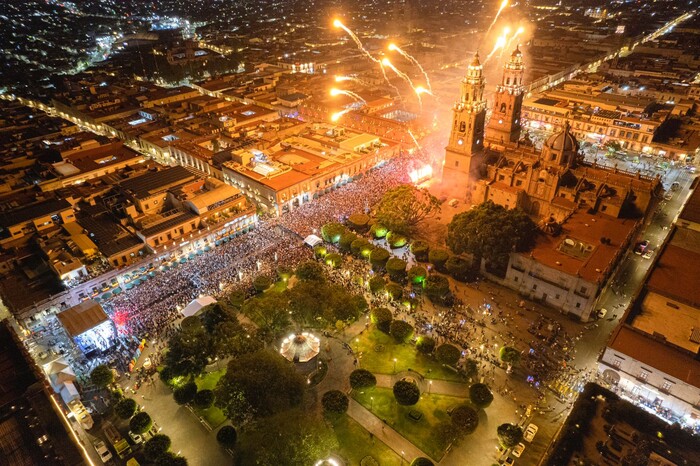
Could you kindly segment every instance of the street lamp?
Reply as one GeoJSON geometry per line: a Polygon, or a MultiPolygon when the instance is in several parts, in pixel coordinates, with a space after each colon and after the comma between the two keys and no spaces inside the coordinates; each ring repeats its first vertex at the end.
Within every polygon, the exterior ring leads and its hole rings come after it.
{"type": "Polygon", "coordinates": [[[395,357],[393,360],[394,365],[393,366],[393,372],[396,373],[396,364],[397,360],[395,357]]]}
{"type": "Polygon", "coordinates": [[[428,394],[430,394],[431,393],[431,389],[433,382],[432,380],[429,381],[429,385],[428,394]]]}
{"type": "Polygon", "coordinates": [[[371,396],[370,399],[371,400],[370,409],[371,411],[373,408],[373,396],[371,396]]]}
{"type": "Polygon", "coordinates": [[[401,464],[403,465],[405,453],[402,449],[401,454],[401,464]]]}

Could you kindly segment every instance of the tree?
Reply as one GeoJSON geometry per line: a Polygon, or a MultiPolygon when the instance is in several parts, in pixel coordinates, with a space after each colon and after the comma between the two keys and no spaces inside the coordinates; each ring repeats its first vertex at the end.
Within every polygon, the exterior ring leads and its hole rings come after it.
{"type": "Polygon", "coordinates": [[[411,462],[410,466],[434,466],[434,464],[430,459],[423,457],[417,457],[411,462]]]}
{"type": "Polygon", "coordinates": [[[406,237],[396,232],[390,231],[386,236],[386,240],[391,249],[397,249],[403,247],[407,244],[408,240],[406,237]]]}
{"type": "Polygon", "coordinates": [[[285,265],[281,265],[277,267],[277,275],[279,279],[284,281],[289,280],[294,273],[294,270],[290,267],[285,265]]]}
{"type": "Polygon", "coordinates": [[[138,406],[135,400],[131,398],[124,398],[115,405],[114,410],[118,417],[122,419],[130,419],[134,414],[138,406]]]}
{"type": "Polygon", "coordinates": [[[417,338],[416,346],[417,350],[423,354],[430,354],[434,351],[436,344],[435,340],[432,337],[423,335],[425,336],[421,336],[417,338]]]}
{"type": "Polygon", "coordinates": [[[440,422],[433,430],[432,434],[435,444],[440,448],[444,450],[452,443],[458,438],[459,432],[455,426],[450,422],[440,422]]]}
{"type": "Polygon", "coordinates": [[[369,241],[364,238],[358,238],[352,242],[350,248],[352,253],[355,257],[360,258],[367,259],[373,247],[373,246],[369,241]]]}
{"type": "Polygon", "coordinates": [[[337,253],[331,253],[327,255],[326,256],[324,260],[324,262],[332,268],[337,268],[341,266],[343,262],[343,256],[337,253]]]}
{"type": "Polygon", "coordinates": [[[343,414],[347,412],[349,404],[349,399],[344,393],[338,390],[329,390],[322,397],[322,405],[325,412],[333,414],[343,414]]]}
{"type": "Polygon", "coordinates": [[[263,336],[267,341],[271,341],[281,335],[290,325],[289,312],[289,303],[286,295],[279,293],[268,293],[255,299],[251,299],[246,302],[242,308],[242,312],[253,320],[258,326],[263,336]]]}
{"type": "Polygon", "coordinates": [[[213,405],[214,401],[214,394],[212,390],[206,389],[198,391],[194,397],[194,405],[201,409],[208,409],[213,405]]]}
{"type": "Polygon", "coordinates": [[[94,368],[90,375],[90,379],[93,384],[94,385],[99,388],[105,388],[111,384],[112,384],[114,380],[114,376],[113,372],[107,365],[101,364],[94,368]]]}
{"type": "Polygon", "coordinates": [[[199,331],[193,332],[180,331],[173,334],[168,341],[168,350],[165,354],[164,361],[166,366],[168,366],[174,376],[195,376],[201,374],[204,370],[214,352],[214,344],[210,334],[205,331],[203,326],[200,326],[199,331]]]}
{"type": "Polygon", "coordinates": [[[238,436],[236,430],[233,426],[227,425],[220,428],[216,436],[218,442],[227,448],[232,448],[235,444],[238,436]]]}
{"type": "Polygon", "coordinates": [[[393,320],[390,325],[390,333],[398,343],[406,343],[412,336],[414,332],[414,328],[409,324],[402,320],[393,320]]]}
{"type": "Polygon", "coordinates": [[[622,150],[622,146],[619,141],[615,140],[608,140],[604,145],[608,153],[608,155],[611,155],[622,150]]]}
{"type": "Polygon", "coordinates": [[[476,430],[479,421],[477,412],[472,408],[466,405],[461,405],[453,410],[451,416],[452,423],[461,434],[471,434],[476,430]]]}
{"type": "Polygon", "coordinates": [[[502,446],[506,448],[510,448],[516,445],[522,441],[523,436],[523,432],[522,428],[513,424],[505,423],[498,426],[497,430],[497,434],[500,442],[502,446]]]}
{"type": "Polygon", "coordinates": [[[403,288],[401,285],[391,282],[386,285],[386,291],[389,296],[392,300],[396,301],[401,299],[403,295],[403,288]]]}
{"type": "Polygon", "coordinates": [[[470,262],[458,256],[452,256],[445,262],[445,268],[448,273],[455,279],[461,281],[467,281],[471,279],[473,275],[473,268],[470,262]]]}
{"type": "Polygon", "coordinates": [[[458,362],[461,357],[461,353],[458,348],[450,344],[441,344],[436,350],[435,355],[438,361],[444,364],[453,366],[458,362]]]}
{"type": "Polygon", "coordinates": [[[471,385],[469,389],[469,393],[471,402],[478,408],[483,409],[489,406],[492,402],[494,398],[492,392],[486,384],[480,383],[476,383],[471,385]]]}
{"type": "Polygon", "coordinates": [[[394,384],[393,389],[394,396],[398,404],[405,406],[411,406],[416,404],[420,398],[420,391],[415,383],[407,380],[399,380],[394,384]]]}
{"type": "Polygon", "coordinates": [[[190,381],[180,387],[177,387],[173,392],[173,396],[176,403],[180,405],[184,405],[189,403],[193,401],[197,393],[197,387],[194,381],[190,381]]]}
{"type": "Polygon", "coordinates": [[[379,330],[385,333],[389,333],[391,323],[393,319],[393,316],[390,310],[386,308],[374,308],[371,312],[370,317],[372,323],[376,325],[379,330]]]}
{"type": "Polygon", "coordinates": [[[255,290],[259,293],[264,291],[268,289],[272,285],[272,281],[269,277],[262,275],[258,275],[253,281],[253,286],[255,290]]]}
{"type": "Polygon", "coordinates": [[[445,267],[446,263],[450,257],[449,252],[443,249],[433,249],[429,251],[428,258],[429,262],[434,265],[436,269],[442,272],[446,271],[445,267]]]}
{"type": "Polygon", "coordinates": [[[361,389],[370,388],[375,387],[377,382],[375,377],[372,373],[367,370],[363,369],[357,369],[352,371],[349,378],[351,387],[354,389],[361,389]]]}
{"type": "Polygon", "coordinates": [[[372,249],[369,256],[369,259],[373,269],[376,270],[380,270],[384,269],[385,265],[389,258],[391,254],[385,249],[377,247],[372,249]]]}
{"type": "Polygon", "coordinates": [[[351,251],[351,246],[352,242],[358,239],[358,236],[352,232],[346,231],[340,235],[338,243],[338,248],[343,252],[347,253],[351,251]]]}
{"type": "Polygon", "coordinates": [[[155,466],[187,466],[188,464],[187,460],[183,457],[169,451],[168,451],[157,457],[155,461],[155,466]]]}
{"type": "Polygon", "coordinates": [[[206,307],[202,311],[200,320],[207,332],[213,332],[218,325],[223,322],[233,322],[238,323],[236,316],[236,314],[231,306],[226,305],[218,301],[217,302],[206,307]]]}
{"type": "Polygon", "coordinates": [[[220,358],[225,358],[230,356],[235,357],[256,351],[263,346],[263,342],[259,339],[253,336],[255,332],[252,329],[237,322],[222,322],[218,324],[214,330],[213,336],[215,348],[215,354],[220,358]]]}
{"type": "Polygon", "coordinates": [[[507,267],[509,257],[511,252],[525,252],[534,246],[537,233],[537,228],[534,222],[522,211],[518,209],[509,210],[490,201],[486,201],[466,212],[455,215],[448,227],[447,244],[455,254],[469,253],[473,254],[477,267],[484,258],[493,270],[503,273],[507,267]]]}
{"type": "Polygon", "coordinates": [[[411,284],[418,285],[422,285],[423,281],[427,278],[427,272],[425,268],[420,266],[412,266],[408,271],[408,279],[411,284]]]}
{"type": "Polygon", "coordinates": [[[378,223],[376,223],[371,226],[370,230],[370,234],[376,239],[380,239],[384,238],[387,234],[388,233],[388,229],[384,226],[378,223]]]}
{"type": "Polygon", "coordinates": [[[361,213],[356,213],[349,216],[347,220],[347,223],[350,228],[356,231],[361,232],[367,231],[370,218],[368,215],[361,213]]]}
{"type": "Polygon", "coordinates": [[[402,282],[406,275],[406,270],[407,264],[404,260],[394,257],[390,257],[386,263],[386,269],[389,275],[392,280],[398,282],[402,282]]]}
{"type": "Polygon", "coordinates": [[[156,434],[150,439],[145,442],[144,447],[144,454],[149,461],[153,461],[164,453],[168,451],[171,446],[171,439],[167,435],[161,434],[156,434]]]}
{"type": "Polygon", "coordinates": [[[516,349],[512,347],[508,346],[502,346],[499,352],[499,356],[502,361],[508,364],[513,365],[517,364],[520,358],[520,352],[516,349]]]}
{"type": "Polygon", "coordinates": [[[195,335],[200,334],[205,331],[202,321],[199,316],[192,315],[186,317],[181,321],[180,326],[181,331],[189,335],[195,335]]]}
{"type": "Polygon", "coordinates": [[[152,428],[153,422],[149,414],[144,411],[141,411],[133,416],[130,421],[129,424],[130,431],[136,434],[142,434],[146,432],[152,428]]]}
{"type": "Polygon", "coordinates": [[[326,246],[321,244],[319,244],[313,247],[314,254],[314,257],[318,259],[325,257],[328,252],[326,246]]]}
{"type": "Polygon", "coordinates": [[[385,290],[386,282],[382,276],[376,275],[369,280],[369,284],[370,290],[373,294],[377,294],[385,290]]]}
{"type": "Polygon", "coordinates": [[[417,261],[422,262],[428,262],[429,258],[429,249],[430,251],[429,244],[426,242],[421,240],[417,240],[412,243],[410,247],[410,251],[414,256],[417,261]]]}
{"type": "Polygon", "coordinates": [[[238,415],[235,410],[240,409],[241,403],[237,398],[240,394],[256,416],[261,417],[267,417],[291,408],[298,405],[302,400],[306,384],[304,377],[296,371],[294,366],[277,353],[270,350],[263,349],[254,353],[244,355],[229,362],[227,372],[221,377],[215,389],[216,405],[222,409],[229,418],[235,421],[238,415]]]}
{"type": "Polygon", "coordinates": [[[321,458],[325,458],[338,447],[334,432],[318,416],[310,416],[308,412],[295,409],[280,413],[270,418],[265,422],[257,422],[247,427],[237,442],[238,464],[265,466],[296,465],[313,465],[321,458]]]}
{"type": "Polygon", "coordinates": [[[427,189],[421,189],[409,184],[404,184],[388,190],[383,196],[376,208],[376,219],[390,230],[398,233],[407,234],[412,232],[419,222],[440,212],[440,201],[434,196],[429,193],[427,189]]]}
{"type": "Polygon", "coordinates": [[[297,278],[302,281],[307,281],[322,282],[326,280],[326,270],[318,262],[312,261],[306,261],[297,266],[296,273],[297,278]]]}
{"type": "Polygon", "coordinates": [[[339,241],[341,236],[346,230],[345,226],[339,223],[332,222],[324,225],[321,229],[321,234],[323,239],[327,242],[335,244],[339,241]]]}
{"type": "Polygon", "coordinates": [[[441,304],[446,302],[450,294],[449,281],[443,276],[435,274],[432,274],[427,277],[423,283],[423,287],[426,295],[433,302],[441,304]]]}

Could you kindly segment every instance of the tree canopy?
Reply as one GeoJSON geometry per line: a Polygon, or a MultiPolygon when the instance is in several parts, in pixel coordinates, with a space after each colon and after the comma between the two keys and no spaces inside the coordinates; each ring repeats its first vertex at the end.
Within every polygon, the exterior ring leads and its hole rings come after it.
{"type": "Polygon", "coordinates": [[[537,232],[537,228],[535,224],[522,210],[516,209],[509,210],[490,201],[486,201],[468,211],[455,215],[448,227],[447,244],[455,254],[469,253],[475,256],[478,265],[483,257],[493,269],[504,271],[507,266],[510,253],[514,251],[519,252],[527,251],[534,246],[537,232]]]}
{"type": "Polygon", "coordinates": [[[153,426],[153,422],[149,414],[144,411],[141,411],[133,416],[130,421],[129,424],[130,431],[136,434],[142,434],[148,431],[153,426]]]}
{"type": "Polygon", "coordinates": [[[517,364],[520,358],[520,352],[516,349],[512,347],[508,346],[502,346],[499,352],[499,356],[501,360],[507,363],[512,365],[517,364]]]}
{"type": "Polygon", "coordinates": [[[411,406],[416,404],[420,398],[420,391],[417,385],[413,382],[406,380],[398,380],[393,387],[393,394],[398,404],[405,406],[411,406]]]}
{"type": "Polygon", "coordinates": [[[149,461],[153,461],[164,453],[168,451],[171,446],[171,439],[167,435],[161,434],[156,434],[144,444],[144,454],[149,461]]]}
{"type": "Polygon", "coordinates": [[[326,271],[321,264],[315,261],[307,261],[298,265],[296,270],[296,274],[297,278],[301,281],[313,281],[317,282],[326,280],[326,271]]]}
{"type": "Polygon", "coordinates": [[[357,369],[350,373],[350,386],[354,389],[370,388],[376,386],[376,377],[372,373],[365,369],[357,369]]]}
{"type": "Polygon", "coordinates": [[[435,355],[438,361],[444,364],[451,365],[455,365],[459,360],[461,356],[460,350],[456,347],[450,344],[442,344],[436,349],[435,355]]]}
{"type": "Polygon", "coordinates": [[[405,343],[412,337],[414,332],[414,328],[410,324],[405,321],[401,320],[393,320],[390,325],[390,333],[398,343],[405,343]]]}
{"type": "Polygon", "coordinates": [[[522,428],[516,425],[508,423],[504,423],[497,427],[497,433],[500,444],[507,448],[510,448],[518,444],[522,440],[523,436],[523,432],[522,428]]]}
{"type": "Polygon", "coordinates": [[[420,189],[408,183],[391,189],[385,193],[376,208],[376,217],[379,222],[393,232],[405,234],[412,232],[419,222],[440,212],[440,201],[434,196],[429,193],[427,189],[420,189]]]}
{"type": "Polygon", "coordinates": [[[479,421],[477,412],[472,408],[466,405],[461,405],[454,409],[451,415],[452,423],[461,434],[471,434],[476,430],[479,421]]]}
{"type": "Polygon", "coordinates": [[[325,412],[335,414],[343,414],[348,411],[349,400],[345,393],[338,390],[329,390],[322,397],[322,405],[325,412]]]}
{"type": "Polygon", "coordinates": [[[233,426],[227,425],[220,428],[216,436],[218,442],[226,447],[230,448],[235,445],[238,436],[236,430],[233,426]]]}
{"type": "Polygon", "coordinates": [[[271,341],[281,335],[290,325],[289,312],[289,303],[285,294],[279,293],[267,293],[262,296],[246,301],[242,308],[242,312],[246,315],[258,325],[259,330],[264,337],[266,341],[271,341]]]}
{"type": "Polygon", "coordinates": [[[114,410],[118,417],[122,419],[128,419],[132,417],[136,411],[138,406],[135,400],[131,398],[124,398],[117,403],[114,407],[114,410]]]}
{"type": "Polygon", "coordinates": [[[90,374],[90,380],[96,387],[100,388],[104,388],[111,384],[114,380],[114,376],[112,370],[106,365],[103,364],[96,366],[90,374]]]}
{"type": "Polygon", "coordinates": [[[244,355],[229,362],[226,374],[221,377],[215,389],[216,405],[222,409],[229,418],[240,421],[239,416],[243,416],[244,421],[249,415],[255,415],[259,417],[267,417],[291,408],[301,402],[306,384],[303,376],[297,372],[293,365],[275,352],[263,349],[254,353],[244,355]]]}
{"type": "Polygon", "coordinates": [[[488,407],[494,399],[493,395],[491,391],[487,385],[482,383],[476,383],[470,386],[469,391],[470,399],[475,406],[482,409],[488,407]]]}

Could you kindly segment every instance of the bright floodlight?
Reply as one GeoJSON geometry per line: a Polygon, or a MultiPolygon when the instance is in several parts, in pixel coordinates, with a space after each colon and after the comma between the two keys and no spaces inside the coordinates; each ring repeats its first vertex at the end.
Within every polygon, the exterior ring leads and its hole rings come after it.
{"type": "Polygon", "coordinates": [[[339,19],[335,19],[333,22],[333,26],[337,28],[338,28],[342,27],[342,23],[339,19]]]}
{"type": "Polygon", "coordinates": [[[397,47],[396,46],[394,43],[390,43],[388,46],[388,50],[392,51],[396,50],[397,47]]]}

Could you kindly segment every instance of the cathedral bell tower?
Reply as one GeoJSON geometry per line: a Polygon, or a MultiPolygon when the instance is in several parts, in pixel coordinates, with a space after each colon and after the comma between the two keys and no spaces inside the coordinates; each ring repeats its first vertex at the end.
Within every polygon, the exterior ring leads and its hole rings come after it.
{"type": "Polygon", "coordinates": [[[474,155],[480,153],[483,148],[485,116],[486,112],[486,102],[484,98],[484,91],[485,85],[482,66],[477,52],[468,68],[467,73],[461,83],[461,93],[460,100],[453,106],[453,124],[448,144],[446,148],[445,168],[469,174],[472,169],[472,159],[474,155]]]}
{"type": "Polygon", "coordinates": [[[523,97],[523,80],[524,70],[522,52],[516,47],[509,60],[504,66],[502,81],[497,87],[491,116],[486,131],[486,139],[494,144],[513,143],[519,141],[521,127],[520,122],[523,97]]]}

